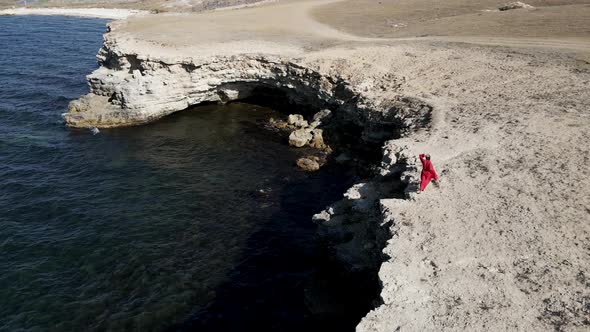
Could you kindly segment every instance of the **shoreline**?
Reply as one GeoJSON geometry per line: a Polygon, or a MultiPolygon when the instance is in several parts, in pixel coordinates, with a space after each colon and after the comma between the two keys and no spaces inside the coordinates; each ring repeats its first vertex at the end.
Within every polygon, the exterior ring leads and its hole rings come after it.
{"type": "Polygon", "coordinates": [[[0,10],[0,16],[23,16],[28,15],[51,16],[68,16],[84,18],[95,18],[121,20],[126,19],[132,16],[149,14],[149,11],[140,10],[122,9],[100,8],[23,8],[17,8],[0,10]]]}

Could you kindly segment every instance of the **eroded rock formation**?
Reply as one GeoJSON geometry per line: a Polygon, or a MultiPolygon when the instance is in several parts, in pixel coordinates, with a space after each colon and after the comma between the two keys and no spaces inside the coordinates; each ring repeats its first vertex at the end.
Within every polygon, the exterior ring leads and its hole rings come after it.
{"type": "MultiPolygon", "coordinates": [[[[286,122],[271,120],[273,127],[292,131],[289,137],[290,144],[297,147],[308,146],[321,150],[330,149],[325,140],[328,134],[338,150],[336,161],[345,163],[364,162],[373,166],[366,180],[353,186],[342,199],[314,217],[323,239],[331,246],[335,255],[348,271],[354,272],[370,270],[376,273],[383,259],[381,251],[390,235],[379,208],[379,200],[384,197],[401,197],[405,188],[416,180],[407,171],[413,169],[415,160],[404,155],[404,148],[395,146],[391,140],[428,126],[432,107],[420,99],[395,94],[400,81],[389,73],[361,81],[330,69],[335,65],[342,67],[341,59],[316,61],[312,58],[294,58],[269,54],[250,54],[170,57],[130,52],[107,34],[98,58],[101,67],[88,76],[90,93],[71,103],[64,119],[70,127],[114,127],[144,124],[194,105],[206,102],[224,103],[254,97],[262,91],[272,91],[291,102],[318,113],[308,113],[308,121],[301,115],[291,115],[286,122]],[[362,148],[377,151],[376,157],[356,156],[362,148]],[[371,86],[380,86],[378,93],[372,92],[371,86]]],[[[297,165],[308,171],[315,171],[325,162],[325,158],[310,156],[297,160],[297,165]]]]}
{"type": "MultiPolygon", "coordinates": [[[[401,96],[394,100],[387,100],[364,93],[366,82],[352,82],[336,73],[322,71],[325,64],[300,58],[296,59],[270,54],[249,54],[206,56],[183,56],[173,57],[150,54],[138,54],[130,52],[107,33],[103,46],[96,57],[101,67],[87,77],[90,88],[90,93],[70,103],[68,112],[64,116],[67,125],[73,127],[94,127],[101,128],[136,125],[150,122],[170,114],[204,102],[228,102],[252,97],[261,89],[273,89],[280,92],[293,103],[317,109],[331,109],[348,117],[360,125],[367,126],[366,137],[379,139],[383,128],[376,128],[385,125],[388,132],[393,128],[411,128],[422,125],[430,110],[429,106],[418,100],[401,96]]],[[[385,76],[382,83],[394,91],[398,81],[385,76]]],[[[331,115],[329,111],[314,118],[315,125],[331,115]]]]}

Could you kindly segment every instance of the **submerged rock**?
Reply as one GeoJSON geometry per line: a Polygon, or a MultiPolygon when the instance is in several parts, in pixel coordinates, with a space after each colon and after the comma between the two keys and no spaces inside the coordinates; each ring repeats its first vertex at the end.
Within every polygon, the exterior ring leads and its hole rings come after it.
{"type": "Polygon", "coordinates": [[[286,130],[290,128],[290,126],[286,121],[282,120],[276,120],[272,118],[270,118],[268,124],[270,127],[281,130],[286,130]]]}
{"type": "Polygon", "coordinates": [[[311,172],[319,170],[320,168],[319,158],[317,157],[302,157],[304,158],[299,158],[296,162],[297,166],[302,170],[311,172]]]}
{"type": "Polygon", "coordinates": [[[344,163],[349,161],[353,159],[346,153],[341,153],[333,159],[339,163],[344,163]]]}

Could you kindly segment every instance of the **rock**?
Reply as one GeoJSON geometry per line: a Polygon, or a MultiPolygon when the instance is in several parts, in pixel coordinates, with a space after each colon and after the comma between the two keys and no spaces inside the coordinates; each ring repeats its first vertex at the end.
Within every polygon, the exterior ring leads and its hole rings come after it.
{"type": "Polygon", "coordinates": [[[382,162],[384,165],[385,166],[390,166],[396,164],[398,159],[397,152],[397,151],[385,148],[383,152],[383,157],[382,162]]]}
{"type": "Polygon", "coordinates": [[[282,120],[276,120],[272,118],[270,119],[269,120],[269,126],[273,128],[283,130],[289,128],[289,124],[286,122],[282,120]]]}
{"type": "Polygon", "coordinates": [[[309,126],[308,122],[306,121],[302,115],[298,114],[292,114],[288,116],[288,121],[287,121],[289,125],[293,125],[293,126],[301,128],[305,128],[309,126]]]}
{"type": "Polygon", "coordinates": [[[373,205],[380,195],[378,188],[375,184],[371,182],[365,183],[359,183],[354,185],[346,191],[343,195],[346,199],[350,201],[354,210],[361,211],[367,211],[371,209],[373,205]]]}
{"type": "Polygon", "coordinates": [[[302,170],[311,172],[316,171],[320,169],[320,164],[315,160],[311,159],[307,157],[302,157],[304,158],[299,158],[296,162],[297,166],[302,170]]]}
{"type": "Polygon", "coordinates": [[[344,153],[342,153],[335,157],[335,161],[339,163],[343,163],[347,162],[351,160],[351,158],[348,154],[344,153]]]}
{"type": "Polygon", "coordinates": [[[510,3],[504,5],[504,6],[498,8],[498,10],[503,11],[511,10],[514,9],[518,9],[522,8],[529,9],[534,8],[534,7],[525,3],[518,1],[510,3]]]}
{"type": "Polygon", "coordinates": [[[330,221],[331,219],[335,214],[334,208],[330,206],[319,213],[313,215],[311,220],[317,223],[325,223],[330,221]]]}
{"type": "Polygon", "coordinates": [[[324,149],[327,147],[326,146],[323,139],[323,130],[319,129],[313,129],[311,132],[313,137],[309,143],[310,146],[314,148],[320,149],[324,149]]]}
{"type": "Polygon", "coordinates": [[[330,220],[331,216],[331,215],[327,210],[323,210],[322,212],[315,214],[312,217],[312,221],[317,222],[326,222],[330,220]]]}
{"type": "Polygon", "coordinates": [[[313,116],[313,121],[319,121],[326,120],[330,118],[332,114],[330,110],[328,109],[324,109],[317,113],[313,116]]]}
{"type": "Polygon", "coordinates": [[[316,128],[326,121],[330,118],[332,114],[330,110],[329,109],[325,109],[313,115],[313,120],[310,126],[312,128],[316,128]]]}
{"type": "Polygon", "coordinates": [[[218,93],[220,98],[223,103],[239,99],[240,95],[239,91],[235,89],[229,89],[225,88],[227,89],[220,89],[218,93]]]}
{"type": "Polygon", "coordinates": [[[313,136],[310,130],[306,129],[300,129],[293,131],[289,136],[289,145],[296,147],[302,147],[309,143],[313,138],[313,136]]]}
{"type": "Polygon", "coordinates": [[[137,69],[135,69],[134,71],[133,69],[132,76],[134,78],[138,78],[142,77],[141,71],[137,69]]]}

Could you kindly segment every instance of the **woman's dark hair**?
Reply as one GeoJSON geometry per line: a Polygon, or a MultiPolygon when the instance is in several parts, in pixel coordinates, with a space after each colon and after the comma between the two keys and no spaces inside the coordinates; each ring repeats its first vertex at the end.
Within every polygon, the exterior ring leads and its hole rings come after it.
{"type": "Polygon", "coordinates": [[[430,160],[430,155],[426,155],[426,159],[429,160],[430,160]]]}

